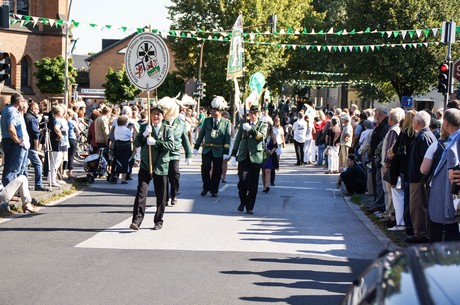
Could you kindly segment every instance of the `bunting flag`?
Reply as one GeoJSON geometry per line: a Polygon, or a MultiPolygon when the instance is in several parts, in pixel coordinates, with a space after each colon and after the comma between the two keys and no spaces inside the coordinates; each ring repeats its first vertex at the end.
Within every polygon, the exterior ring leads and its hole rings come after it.
{"type": "MultiPolygon", "coordinates": [[[[308,30],[304,28],[301,30],[290,27],[286,27],[286,29],[280,29],[277,33],[255,31],[250,33],[242,33],[241,37],[249,39],[245,40],[241,39],[242,42],[256,46],[271,46],[284,49],[295,50],[299,48],[314,52],[346,53],[349,52],[372,52],[379,51],[383,48],[394,48],[399,47],[405,50],[410,49],[415,49],[421,47],[438,46],[440,43],[436,41],[432,41],[400,43],[388,43],[369,45],[313,45],[297,43],[295,44],[258,41],[257,37],[261,35],[273,37],[282,35],[287,36],[291,35],[295,36],[318,35],[320,36],[331,35],[343,36],[348,35],[370,35],[377,34],[384,38],[391,39],[395,38],[404,40],[409,39],[436,37],[442,34],[442,28],[433,28],[383,31],[376,30],[372,30],[368,27],[362,31],[358,31],[355,29],[348,31],[346,29],[336,30],[333,27],[328,30],[308,30]]],[[[67,25],[74,28],[88,27],[103,30],[119,30],[123,32],[134,32],[141,33],[147,30],[143,27],[114,26],[109,24],[101,25],[94,23],[87,24],[72,20],[68,22],[64,20],[15,14],[10,14],[10,25],[17,24],[22,27],[31,24],[35,27],[39,24],[42,24],[53,27],[62,27],[67,25]]],[[[189,39],[193,39],[199,41],[217,41],[226,43],[232,40],[232,32],[226,31],[204,31],[200,29],[194,30],[170,30],[152,29],[152,32],[160,35],[165,38],[168,37],[189,39]]],[[[456,26],[456,34],[460,34],[460,26],[456,26]]]]}

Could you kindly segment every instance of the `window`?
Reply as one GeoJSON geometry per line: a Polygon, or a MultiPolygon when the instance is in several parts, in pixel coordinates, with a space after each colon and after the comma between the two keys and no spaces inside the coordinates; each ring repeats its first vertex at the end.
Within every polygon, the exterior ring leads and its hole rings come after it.
{"type": "Polygon", "coordinates": [[[29,61],[27,57],[24,57],[21,61],[21,88],[26,88],[30,87],[30,65],[29,61]]]}
{"type": "Polygon", "coordinates": [[[24,15],[29,15],[29,0],[10,0],[9,3],[10,9],[10,13],[24,15]]]}

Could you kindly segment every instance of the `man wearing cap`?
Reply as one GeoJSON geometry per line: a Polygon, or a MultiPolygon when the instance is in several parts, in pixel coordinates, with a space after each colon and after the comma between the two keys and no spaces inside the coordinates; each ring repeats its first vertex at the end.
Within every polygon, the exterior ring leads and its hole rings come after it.
{"type": "Polygon", "coordinates": [[[163,224],[163,216],[167,200],[167,184],[170,156],[170,151],[174,149],[174,136],[172,128],[163,122],[164,112],[161,106],[156,105],[151,110],[151,124],[141,125],[139,133],[134,142],[135,147],[141,147],[141,162],[138,177],[138,183],[137,192],[134,204],[132,223],[129,227],[134,230],[138,230],[143,220],[145,214],[147,194],[149,183],[153,179],[154,188],[156,197],[156,204],[157,208],[154,218],[154,225],[153,230],[158,230],[162,228],[163,224]]]}
{"type": "Polygon", "coordinates": [[[218,96],[213,99],[211,106],[211,117],[205,119],[195,143],[193,153],[197,155],[200,144],[202,147],[202,158],[201,173],[203,185],[201,196],[205,196],[209,191],[212,197],[217,197],[218,190],[221,176],[223,159],[228,159],[231,137],[231,124],[229,121],[222,118],[222,111],[227,108],[227,104],[223,97],[218,96]],[[201,145],[203,139],[204,143],[201,145]]]}
{"type": "Polygon", "coordinates": [[[257,106],[251,106],[249,113],[249,123],[245,123],[241,125],[236,136],[232,153],[232,164],[236,163],[235,157],[238,152],[238,175],[239,179],[238,186],[238,192],[240,200],[238,211],[243,212],[246,207],[247,214],[253,214],[253,210],[255,203],[257,193],[260,170],[264,162],[263,147],[263,142],[267,132],[268,123],[259,119],[259,112],[257,106]]]}

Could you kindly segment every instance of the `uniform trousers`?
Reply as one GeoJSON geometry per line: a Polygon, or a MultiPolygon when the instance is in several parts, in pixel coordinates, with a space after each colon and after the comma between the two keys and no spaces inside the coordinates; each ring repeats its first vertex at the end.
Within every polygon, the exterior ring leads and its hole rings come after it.
{"type": "Polygon", "coordinates": [[[169,164],[168,179],[170,192],[166,194],[171,196],[167,196],[166,203],[171,197],[171,200],[176,200],[179,188],[180,175],[179,168],[179,164],[180,160],[170,160],[169,164]]]}
{"type": "Polygon", "coordinates": [[[214,157],[212,151],[202,154],[202,159],[201,172],[203,184],[203,191],[210,191],[211,194],[217,194],[222,173],[223,157],[218,158],[214,157]],[[212,168],[212,174],[210,173],[212,168]]]}
{"type": "Polygon", "coordinates": [[[239,181],[237,186],[240,200],[240,205],[246,208],[247,211],[252,211],[254,207],[256,199],[258,188],[260,171],[262,164],[253,164],[251,161],[247,162],[244,160],[238,162],[238,173],[239,181]]]}
{"type": "Polygon", "coordinates": [[[168,177],[166,176],[148,173],[148,170],[141,168],[139,170],[137,191],[134,204],[132,222],[137,224],[140,226],[142,222],[145,215],[147,195],[148,191],[148,187],[153,175],[153,182],[156,199],[156,203],[157,209],[154,218],[154,224],[163,223],[163,217],[165,209],[167,198],[167,181],[168,177]]]}

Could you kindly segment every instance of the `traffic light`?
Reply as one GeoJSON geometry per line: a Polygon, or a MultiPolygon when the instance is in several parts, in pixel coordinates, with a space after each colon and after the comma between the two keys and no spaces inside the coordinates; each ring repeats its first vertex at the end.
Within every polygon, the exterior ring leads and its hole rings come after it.
{"type": "Polygon", "coordinates": [[[445,94],[447,94],[448,90],[449,82],[449,65],[446,63],[442,63],[439,67],[439,71],[438,80],[439,78],[438,87],[438,92],[445,94]]]}
{"type": "Polygon", "coordinates": [[[0,83],[9,79],[10,78],[11,70],[11,61],[9,53],[1,51],[0,52],[0,83]]]}
{"type": "Polygon", "coordinates": [[[194,93],[193,94],[194,97],[197,97],[201,99],[205,97],[206,96],[205,94],[206,88],[205,90],[206,83],[199,81],[197,81],[196,84],[196,88],[194,93]]]}

